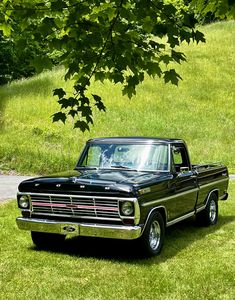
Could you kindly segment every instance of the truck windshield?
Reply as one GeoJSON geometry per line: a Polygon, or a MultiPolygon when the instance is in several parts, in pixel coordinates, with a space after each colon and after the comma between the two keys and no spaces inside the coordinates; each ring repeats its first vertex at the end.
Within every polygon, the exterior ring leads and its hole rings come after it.
{"type": "Polygon", "coordinates": [[[168,171],[168,146],[163,144],[90,144],[86,149],[85,153],[81,162],[77,166],[77,168],[106,168],[104,169],[114,168],[125,169],[145,171],[168,171]]]}

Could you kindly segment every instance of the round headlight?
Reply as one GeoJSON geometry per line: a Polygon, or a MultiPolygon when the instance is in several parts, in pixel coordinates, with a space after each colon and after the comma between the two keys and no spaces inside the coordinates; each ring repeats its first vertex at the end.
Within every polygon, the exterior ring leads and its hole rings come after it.
{"type": "Polygon", "coordinates": [[[134,210],[133,203],[131,202],[126,202],[128,201],[124,202],[123,202],[121,206],[121,211],[124,215],[129,216],[133,214],[134,210]]]}
{"type": "Polygon", "coordinates": [[[18,204],[19,202],[19,207],[24,209],[29,208],[29,197],[27,195],[24,195],[20,196],[19,200],[18,204]]]}

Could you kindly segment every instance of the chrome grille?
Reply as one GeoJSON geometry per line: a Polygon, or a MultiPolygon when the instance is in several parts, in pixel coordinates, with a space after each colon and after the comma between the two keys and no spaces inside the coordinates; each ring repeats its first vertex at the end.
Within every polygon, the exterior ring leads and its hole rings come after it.
{"type": "Polygon", "coordinates": [[[118,199],[116,198],[94,197],[90,196],[84,197],[85,196],[62,195],[36,194],[31,194],[32,210],[33,214],[48,215],[65,216],[70,217],[87,218],[98,219],[100,218],[105,219],[120,220],[118,204],[118,199]]]}

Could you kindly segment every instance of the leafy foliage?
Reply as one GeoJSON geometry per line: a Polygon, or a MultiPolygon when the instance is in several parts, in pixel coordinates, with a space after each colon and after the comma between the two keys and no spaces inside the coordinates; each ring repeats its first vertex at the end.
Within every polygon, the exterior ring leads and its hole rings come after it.
{"type": "Polygon", "coordinates": [[[31,76],[35,73],[35,69],[30,63],[30,59],[35,53],[35,51],[29,47],[25,45],[21,52],[17,46],[16,48],[17,42],[17,38],[11,38],[5,37],[0,34],[0,85],[5,84],[11,80],[18,79],[22,77],[26,77],[31,76]]]}
{"type": "Polygon", "coordinates": [[[97,95],[90,95],[89,88],[92,79],[100,81],[109,80],[115,84],[119,83],[123,85],[122,93],[130,98],[136,94],[136,87],[142,82],[147,74],[153,77],[161,77],[166,83],[170,82],[177,85],[181,77],[175,70],[170,68],[169,63],[174,62],[180,63],[186,60],[185,55],[177,50],[177,46],[184,41],[188,43],[192,41],[205,41],[203,34],[195,29],[197,22],[193,14],[189,13],[188,8],[183,2],[178,6],[178,1],[146,0],[93,0],[89,1],[77,0],[37,0],[33,1],[25,0],[3,0],[0,6],[0,29],[8,37],[16,21],[19,25],[21,30],[27,38],[43,48],[47,53],[46,57],[39,57],[33,63],[42,68],[52,66],[51,59],[55,53],[60,63],[64,65],[66,69],[65,79],[74,80],[74,89],[72,96],[61,88],[54,90],[54,95],[58,96],[58,102],[62,111],[53,115],[53,121],[61,121],[65,123],[68,118],[74,119],[74,126],[84,131],[89,129],[90,124],[93,124],[93,109],[106,110],[102,99],[97,95]]]}
{"type": "Polygon", "coordinates": [[[193,0],[189,1],[191,3],[191,7],[195,12],[197,14],[197,18],[202,22],[204,23],[209,21],[222,20],[228,20],[235,19],[235,1],[233,0],[219,0],[221,1],[215,0],[193,0]]]}

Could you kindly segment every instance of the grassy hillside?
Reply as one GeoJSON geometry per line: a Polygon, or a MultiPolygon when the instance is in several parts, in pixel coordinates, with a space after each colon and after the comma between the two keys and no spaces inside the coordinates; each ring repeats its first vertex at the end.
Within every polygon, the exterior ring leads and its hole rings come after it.
{"type": "Polygon", "coordinates": [[[206,34],[207,43],[198,45],[183,45],[180,49],[186,53],[188,62],[175,67],[184,79],[178,87],[166,85],[159,80],[148,79],[138,88],[136,97],[131,100],[122,96],[120,86],[107,83],[103,84],[95,84],[92,92],[99,92],[105,100],[107,108],[107,113],[95,113],[95,125],[89,133],[83,134],[76,130],[72,130],[72,125],[52,124],[50,116],[58,109],[56,101],[52,96],[52,89],[63,85],[70,89],[71,82],[64,83],[62,79],[63,69],[47,72],[28,80],[19,81],[0,88],[0,171],[15,170],[20,173],[50,173],[64,169],[73,168],[84,142],[91,137],[110,136],[155,136],[184,138],[188,144],[193,163],[220,161],[229,166],[230,170],[235,170],[235,58],[234,54],[235,44],[235,22],[227,22],[208,25],[201,30],[206,34]]]}

